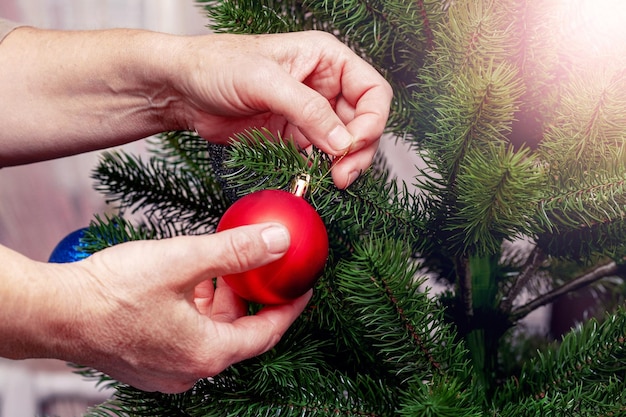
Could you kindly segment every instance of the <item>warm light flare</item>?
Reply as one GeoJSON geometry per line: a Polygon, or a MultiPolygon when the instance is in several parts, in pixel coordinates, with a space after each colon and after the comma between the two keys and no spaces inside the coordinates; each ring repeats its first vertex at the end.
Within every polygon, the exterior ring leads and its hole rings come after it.
{"type": "Polygon", "coordinates": [[[589,54],[589,58],[614,56],[626,50],[626,0],[561,0],[561,20],[565,38],[571,48],[577,48],[582,53],[589,54]]]}

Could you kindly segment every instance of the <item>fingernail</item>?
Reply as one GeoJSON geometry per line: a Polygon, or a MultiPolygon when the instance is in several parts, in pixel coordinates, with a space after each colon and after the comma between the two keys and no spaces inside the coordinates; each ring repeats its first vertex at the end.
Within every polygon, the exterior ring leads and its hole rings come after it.
{"type": "Polygon", "coordinates": [[[360,174],[360,172],[358,171],[353,171],[348,174],[348,178],[346,186],[346,188],[350,186],[358,177],[360,174]]]}
{"type": "Polygon", "coordinates": [[[266,245],[269,253],[276,254],[284,253],[289,248],[290,244],[290,236],[288,230],[284,226],[280,225],[271,225],[262,231],[261,234],[262,238],[266,245]]]}
{"type": "Polygon", "coordinates": [[[329,133],[328,140],[330,147],[337,151],[344,151],[350,147],[353,141],[353,137],[343,126],[337,126],[329,133]]]}

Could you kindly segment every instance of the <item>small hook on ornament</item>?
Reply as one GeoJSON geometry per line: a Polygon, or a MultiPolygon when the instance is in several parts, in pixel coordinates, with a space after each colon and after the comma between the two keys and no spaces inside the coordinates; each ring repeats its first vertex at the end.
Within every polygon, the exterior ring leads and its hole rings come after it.
{"type": "Polygon", "coordinates": [[[291,193],[298,197],[304,197],[310,183],[311,177],[309,174],[301,173],[293,180],[291,188],[291,193]]]}

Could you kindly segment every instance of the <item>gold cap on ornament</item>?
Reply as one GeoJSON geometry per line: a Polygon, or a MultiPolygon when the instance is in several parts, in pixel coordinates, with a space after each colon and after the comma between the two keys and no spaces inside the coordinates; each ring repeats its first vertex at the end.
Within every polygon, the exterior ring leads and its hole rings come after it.
{"type": "Polygon", "coordinates": [[[309,174],[302,173],[297,176],[293,181],[291,187],[291,193],[298,197],[304,197],[309,185],[311,178],[309,174]]]}

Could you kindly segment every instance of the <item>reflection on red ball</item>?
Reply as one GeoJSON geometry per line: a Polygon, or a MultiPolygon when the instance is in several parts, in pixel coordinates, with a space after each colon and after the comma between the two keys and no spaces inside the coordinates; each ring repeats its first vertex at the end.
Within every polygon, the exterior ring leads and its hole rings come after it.
{"type": "Polygon", "coordinates": [[[283,304],[298,297],[312,288],[323,269],[328,255],[328,238],[325,226],[317,212],[302,198],[288,192],[279,190],[263,190],[248,195],[235,202],[224,214],[217,228],[217,232],[240,226],[268,222],[277,222],[283,224],[289,231],[291,240],[290,247],[283,257],[267,265],[248,271],[223,277],[226,283],[240,296],[246,300],[262,304],[283,304]]]}

